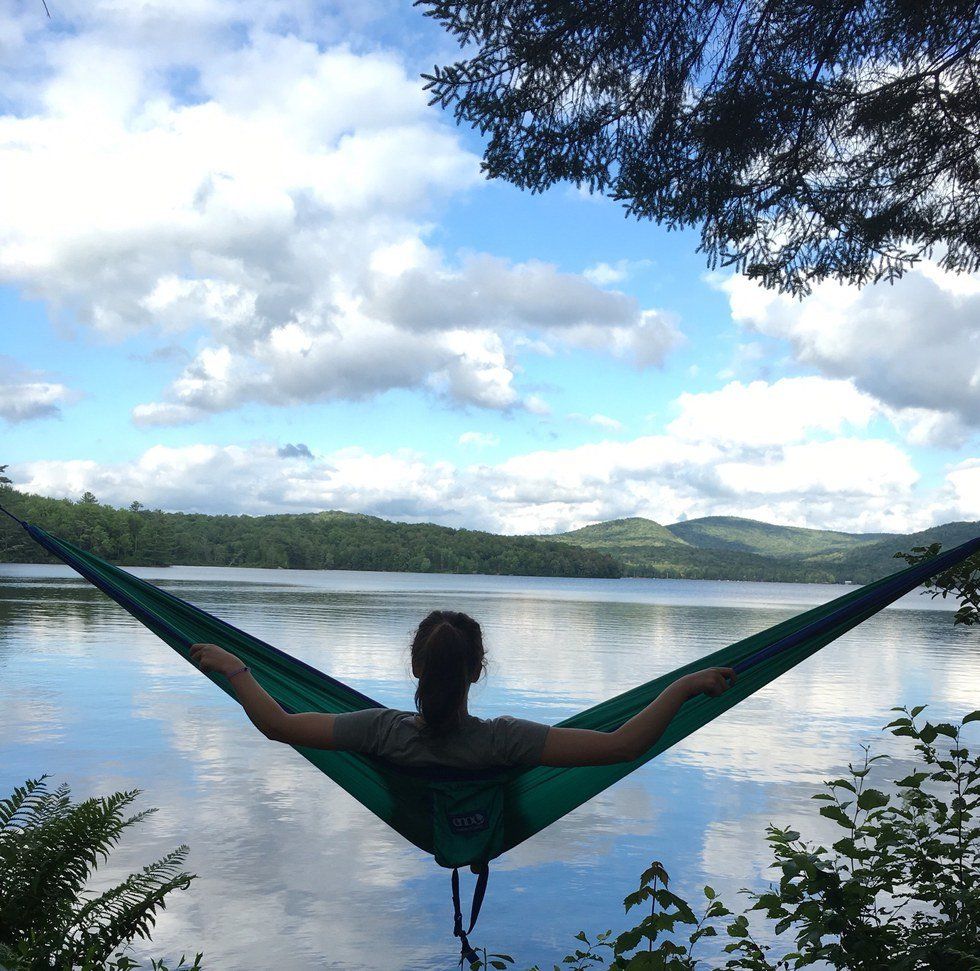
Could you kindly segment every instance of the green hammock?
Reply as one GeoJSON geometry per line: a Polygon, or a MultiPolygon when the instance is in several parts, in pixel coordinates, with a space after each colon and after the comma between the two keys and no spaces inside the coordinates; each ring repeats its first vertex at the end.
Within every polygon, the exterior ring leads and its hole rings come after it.
{"type": "MultiPolygon", "coordinates": [[[[560,726],[612,731],[640,711],[677,677],[710,666],[732,667],[740,674],[735,685],[718,698],[702,696],[687,701],[654,746],[633,762],[591,767],[538,767],[507,771],[410,770],[359,754],[297,747],[297,751],[400,834],[448,868],[471,864],[481,875],[470,923],[471,930],[485,887],[487,862],[531,837],[706,724],[917,586],[980,550],[980,536],[956,548],[870,584],[699,659],[560,722],[560,726]]],[[[194,642],[214,642],[240,657],[266,691],[288,711],[339,713],[381,706],[367,696],[181,599],[105,561],[18,519],[34,540],[112,598],[187,660],[194,642]]],[[[458,874],[453,871],[456,936],[462,938],[464,957],[469,950],[458,906],[458,874]]],[[[224,677],[210,672],[207,676],[231,696],[235,695],[224,677]]]]}

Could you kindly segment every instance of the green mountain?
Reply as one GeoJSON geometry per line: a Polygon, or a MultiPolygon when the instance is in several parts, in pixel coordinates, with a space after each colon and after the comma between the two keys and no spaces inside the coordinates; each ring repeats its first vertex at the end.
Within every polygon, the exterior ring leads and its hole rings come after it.
{"type": "Polygon", "coordinates": [[[618,560],[627,575],[676,578],[803,581],[822,582],[832,578],[829,569],[821,565],[812,568],[795,563],[783,563],[751,551],[736,549],[702,548],[652,520],[640,516],[594,524],[562,534],[536,537],[542,540],[559,541],[606,553],[618,560]]]}
{"type": "Polygon", "coordinates": [[[805,557],[804,561],[808,567],[829,569],[836,579],[864,583],[902,568],[903,563],[893,558],[897,550],[908,551],[914,547],[927,546],[937,542],[946,550],[980,535],[980,521],[948,523],[916,533],[894,536],[845,550],[829,551],[805,557]]]}
{"type": "Polygon", "coordinates": [[[732,550],[754,553],[766,556],[790,556],[820,553],[833,550],[842,550],[893,538],[890,534],[856,534],[795,527],[781,526],[739,517],[706,517],[676,523],[665,528],[670,534],[700,549],[732,550]]]}
{"type": "Polygon", "coordinates": [[[627,519],[613,520],[594,524],[553,537],[541,537],[549,539],[559,539],[589,548],[599,545],[617,544],[627,548],[633,546],[665,546],[687,545],[686,541],[673,533],[667,528],[652,520],[640,517],[632,517],[627,519]]]}
{"type": "Polygon", "coordinates": [[[910,535],[888,534],[858,534],[781,526],[738,517],[704,517],[665,527],[649,519],[635,517],[590,525],[570,532],[541,538],[571,543],[608,554],[620,561],[626,575],[702,579],[730,579],[799,582],[868,582],[901,568],[893,554],[939,541],[947,549],[980,534],[980,522],[948,524],[910,535]]]}

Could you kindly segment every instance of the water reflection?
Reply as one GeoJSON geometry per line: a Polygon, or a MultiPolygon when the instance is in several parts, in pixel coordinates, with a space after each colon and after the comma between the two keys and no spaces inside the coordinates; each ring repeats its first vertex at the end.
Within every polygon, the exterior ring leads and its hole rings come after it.
{"type": "MultiPolygon", "coordinates": [[[[44,771],[71,782],[78,795],[139,786],[161,811],[113,859],[113,878],[186,840],[199,881],[160,917],[153,947],[137,955],[205,949],[211,967],[445,968],[456,962],[449,927],[448,876],[303,760],[254,732],[235,705],[103,596],[60,567],[0,567],[0,783],[5,788],[44,771]]],[[[877,737],[884,751],[895,741],[878,733],[892,705],[927,701],[946,716],[967,711],[980,699],[980,648],[970,632],[952,629],[950,614],[925,599],[906,598],[900,608],[884,612],[634,775],[508,854],[496,867],[478,939],[520,956],[522,966],[559,960],[577,930],[622,926],[621,900],[651,858],[663,859],[685,893],[706,881],[730,893],[763,877],[765,823],[811,823],[811,788],[856,756],[858,742],[877,737]]],[[[471,611],[484,625],[491,658],[490,678],[474,693],[473,710],[484,715],[508,711],[551,722],[840,593],[837,587],[662,581],[590,581],[173,568],[137,571],[393,706],[412,705],[406,645],[418,619],[435,606],[471,611]]]]}

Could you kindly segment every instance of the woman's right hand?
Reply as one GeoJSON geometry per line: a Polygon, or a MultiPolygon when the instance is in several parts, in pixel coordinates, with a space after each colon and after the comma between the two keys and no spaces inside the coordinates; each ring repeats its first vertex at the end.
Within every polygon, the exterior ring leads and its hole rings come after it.
{"type": "Polygon", "coordinates": [[[736,680],[736,673],[732,668],[724,667],[714,667],[686,675],[684,679],[688,692],[688,697],[692,698],[705,693],[710,697],[718,697],[734,684],[736,680]]]}
{"type": "Polygon", "coordinates": [[[195,663],[204,671],[214,671],[226,675],[243,666],[241,660],[236,656],[216,645],[211,643],[196,643],[191,646],[190,653],[191,660],[195,663]]]}

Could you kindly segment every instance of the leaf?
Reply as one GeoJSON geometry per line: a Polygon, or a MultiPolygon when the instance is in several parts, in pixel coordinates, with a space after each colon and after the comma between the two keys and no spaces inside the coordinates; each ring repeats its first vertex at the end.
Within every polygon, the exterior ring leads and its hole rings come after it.
{"type": "Polygon", "coordinates": [[[858,808],[864,810],[870,810],[886,806],[890,801],[890,797],[884,793],[876,789],[870,788],[863,791],[858,798],[858,808]]]}
{"type": "Polygon", "coordinates": [[[636,947],[642,938],[642,931],[637,928],[633,928],[625,931],[619,935],[615,942],[614,951],[617,954],[621,954],[636,947]]]}
{"type": "Polygon", "coordinates": [[[748,927],[747,920],[743,915],[739,915],[732,923],[727,926],[726,931],[730,937],[739,938],[745,938],[748,934],[748,927]]]}
{"type": "Polygon", "coordinates": [[[624,905],[627,912],[636,906],[653,897],[653,892],[649,886],[643,886],[640,889],[629,894],[624,899],[624,905]]]}
{"type": "Polygon", "coordinates": [[[658,880],[666,886],[669,882],[669,876],[662,863],[658,861],[653,861],[650,866],[641,876],[641,886],[644,886],[656,880],[658,880]]]}
{"type": "Polygon", "coordinates": [[[640,971],[640,969],[648,969],[648,971],[661,971],[667,967],[664,957],[657,951],[642,951],[631,958],[625,967],[633,971],[640,971]]]}
{"type": "Polygon", "coordinates": [[[980,720],[980,710],[974,710],[962,719],[962,724],[967,724],[967,723],[980,720]]]}
{"type": "Polygon", "coordinates": [[[820,815],[824,816],[837,822],[842,826],[849,829],[852,827],[852,820],[836,805],[834,806],[825,806],[820,809],[820,815]]]}

